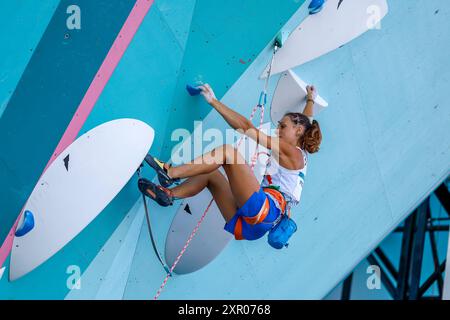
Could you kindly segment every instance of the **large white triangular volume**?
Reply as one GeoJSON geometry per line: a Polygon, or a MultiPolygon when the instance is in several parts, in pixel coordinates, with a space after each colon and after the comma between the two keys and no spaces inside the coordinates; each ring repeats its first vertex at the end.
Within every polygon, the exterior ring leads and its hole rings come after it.
{"type": "MultiPolygon", "coordinates": [[[[272,122],[276,125],[287,112],[302,112],[306,104],[307,90],[306,91],[307,84],[295,74],[291,69],[282,74],[279,80],[272,99],[271,109],[270,113],[272,122]]],[[[316,114],[329,105],[321,96],[317,96],[315,100],[314,111],[315,116],[316,114]]]]}
{"type": "MultiPolygon", "coordinates": [[[[380,22],[385,17],[388,12],[388,5],[386,0],[328,0],[325,4],[321,12],[307,17],[291,34],[283,46],[276,55],[272,71],[272,75],[294,68],[324,55],[339,48],[353,40],[369,30],[376,29],[381,27],[380,22]]],[[[266,78],[268,72],[269,66],[267,66],[260,78],[266,78]]]]}
{"type": "Polygon", "coordinates": [[[30,272],[50,258],[60,250],[94,220],[97,215],[106,207],[121,190],[135,173],[147,154],[154,140],[154,130],[144,122],[133,119],[118,119],[103,124],[89,131],[77,139],[58,156],[41,177],[25,205],[25,209],[33,214],[35,222],[34,228],[24,235],[15,237],[11,257],[9,279],[15,280],[30,272]]]}

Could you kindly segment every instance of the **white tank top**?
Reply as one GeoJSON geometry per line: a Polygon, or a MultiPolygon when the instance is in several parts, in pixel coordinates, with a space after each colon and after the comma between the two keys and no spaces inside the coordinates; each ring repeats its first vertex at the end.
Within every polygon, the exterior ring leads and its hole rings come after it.
{"type": "Polygon", "coordinates": [[[292,170],[282,167],[277,161],[273,155],[270,156],[266,169],[266,171],[261,185],[264,187],[271,186],[279,187],[279,191],[283,194],[289,207],[299,204],[307,169],[307,153],[300,148],[296,147],[301,151],[304,158],[304,168],[300,170],[292,170]]]}

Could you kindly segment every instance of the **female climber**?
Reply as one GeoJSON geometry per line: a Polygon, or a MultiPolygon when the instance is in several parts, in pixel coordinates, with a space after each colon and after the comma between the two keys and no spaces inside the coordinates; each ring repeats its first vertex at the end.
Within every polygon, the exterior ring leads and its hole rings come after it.
{"type": "Polygon", "coordinates": [[[312,119],[314,100],[317,95],[316,89],[312,86],[307,86],[307,102],[303,113],[288,113],[279,121],[276,137],[269,136],[255,128],[251,121],[217,100],[211,87],[207,84],[198,87],[205,99],[224,119],[233,129],[242,131],[250,138],[271,151],[269,162],[261,186],[251,168],[236,148],[228,144],[218,147],[186,164],[175,166],[165,163],[150,155],[145,159],[157,173],[160,186],[146,179],[139,179],[138,185],[141,192],[162,206],[172,205],[174,199],[191,197],[208,188],[226,222],[224,229],[233,234],[237,240],[255,240],[260,238],[280,221],[280,217],[294,205],[299,203],[307,167],[308,154],[318,152],[322,137],[318,121],[312,119]],[[173,183],[185,178],[188,178],[179,185],[169,188],[173,183]],[[224,170],[227,178],[218,170],[221,166],[224,170]]]}

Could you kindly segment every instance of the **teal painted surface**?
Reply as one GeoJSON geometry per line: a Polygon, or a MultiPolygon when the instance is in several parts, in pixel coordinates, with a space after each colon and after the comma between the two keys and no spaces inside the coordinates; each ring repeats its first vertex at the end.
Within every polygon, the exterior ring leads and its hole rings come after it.
{"type": "Polygon", "coordinates": [[[50,158],[88,88],[128,15],[135,1],[131,0],[118,1],[113,4],[109,1],[95,2],[85,0],[71,1],[64,1],[60,3],[47,27],[0,120],[0,187],[2,191],[0,195],[0,239],[2,243],[17,217],[21,209],[50,158]],[[80,7],[82,18],[81,30],[68,30],[66,23],[68,16],[66,12],[68,6],[76,4],[80,7]]]}
{"type": "Polygon", "coordinates": [[[140,229],[144,218],[144,213],[141,206],[142,202],[138,201],[133,207],[99,252],[97,256],[93,259],[89,266],[83,274],[81,289],[74,289],[69,292],[65,299],[72,300],[93,299],[99,297],[102,299],[121,299],[128,277],[130,267],[135,251],[140,229]]]}
{"type": "MultiPolygon", "coordinates": [[[[224,25],[234,14],[239,21],[242,34],[248,36],[239,40],[240,45],[227,45],[236,39],[236,35],[228,32],[220,35],[220,41],[209,47],[199,45],[205,40],[201,37],[193,37],[193,23],[190,16],[203,33],[205,29],[221,31],[219,23],[209,27],[205,10],[199,9],[197,1],[156,1],[129,47],[83,128],[80,134],[103,122],[120,117],[132,117],[141,119],[153,127],[157,133],[154,144],[151,151],[157,154],[161,152],[164,141],[164,134],[169,126],[190,128],[193,118],[182,117],[168,118],[168,112],[175,112],[175,101],[186,95],[183,67],[186,63],[184,57],[190,54],[192,71],[205,68],[202,58],[194,59],[194,55],[198,57],[215,55],[225,44],[227,54],[238,57],[241,52],[248,50],[247,45],[260,44],[262,49],[278,31],[280,22],[285,22],[300,5],[299,1],[279,6],[274,4],[261,6],[255,1],[243,6],[237,1],[230,3],[217,3],[216,10],[221,10],[226,14],[221,18],[224,25]],[[278,7],[276,19],[259,27],[267,37],[262,39],[260,33],[253,33],[255,21],[268,13],[270,8],[278,7]],[[243,18],[250,15],[254,18],[247,21],[243,18]],[[243,11],[234,12],[237,8],[243,11]]],[[[78,265],[84,273],[110,237],[135,203],[139,196],[136,186],[136,176],[106,209],[100,214],[98,218],[67,246],[50,260],[30,274],[16,282],[8,283],[4,278],[0,283],[0,298],[20,298],[63,299],[68,292],[66,268],[71,265],[78,265]]],[[[236,62],[228,66],[226,79],[218,81],[221,87],[226,88],[225,80],[234,83],[249,65],[236,62]]],[[[218,75],[224,73],[223,67],[225,63],[219,59],[215,60],[210,59],[207,65],[209,74],[218,75]]],[[[198,105],[193,100],[189,100],[189,105],[183,106],[186,110],[191,110],[198,105]]],[[[91,294],[98,289],[88,289],[91,294]]]]}
{"type": "Polygon", "coordinates": [[[190,29],[189,42],[187,43],[173,99],[169,108],[164,110],[169,116],[169,120],[165,129],[161,134],[164,142],[163,148],[160,154],[161,158],[169,158],[171,150],[177,142],[170,141],[173,130],[180,127],[178,119],[184,119],[182,126],[192,132],[194,126],[194,121],[203,119],[209,112],[209,108],[199,108],[194,106],[189,96],[184,94],[186,84],[198,81],[208,82],[214,85],[216,95],[219,99],[228,91],[238,78],[249,66],[297,9],[301,6],[304,0],[294,1],[253,0],[239,1],[219,1],[197,0],[190,29]]]}

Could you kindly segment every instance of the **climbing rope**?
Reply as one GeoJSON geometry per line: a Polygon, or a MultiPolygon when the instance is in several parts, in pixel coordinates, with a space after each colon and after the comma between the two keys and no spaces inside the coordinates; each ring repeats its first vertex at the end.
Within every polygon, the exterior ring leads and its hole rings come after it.
{"type": "MultiPolygon", "coordinates": [[[[202,216],[198,222],[196,226],[191,233],[184,246],[178,255],[174,262],[157,292],[154,297],[154,301],[158,299],[166,285],[172,273],[187,249],[193,239],[197,233],[206,216],[208,212],[211,207],[214,200],[212,198],[209,203],[202,216]]],[[[267,102],[267,94],[268,84],[270,77],[275,55],[278,49],[278,44],[275,44],[270,66],[269,68],[268,75],[265,82],[264,91],[261,92],[259,102],[253,109],[249,118],[250,121],[252,121],[255,115],[257,110],[260,109],[260,121],[258,129],[261,130],[264,119],[264,114],[265,106],[267,102]]],[[[254,155],[252,156],[251,163],[251,169],[253,170],[256,164],[259,154],[268,154],[263,152],[259,152],[259,144],[257,144],[254,155]]],[[[239,148],[243,140],[246,135],[242,135],[238,141],[237,148],[239,148]]]]}

